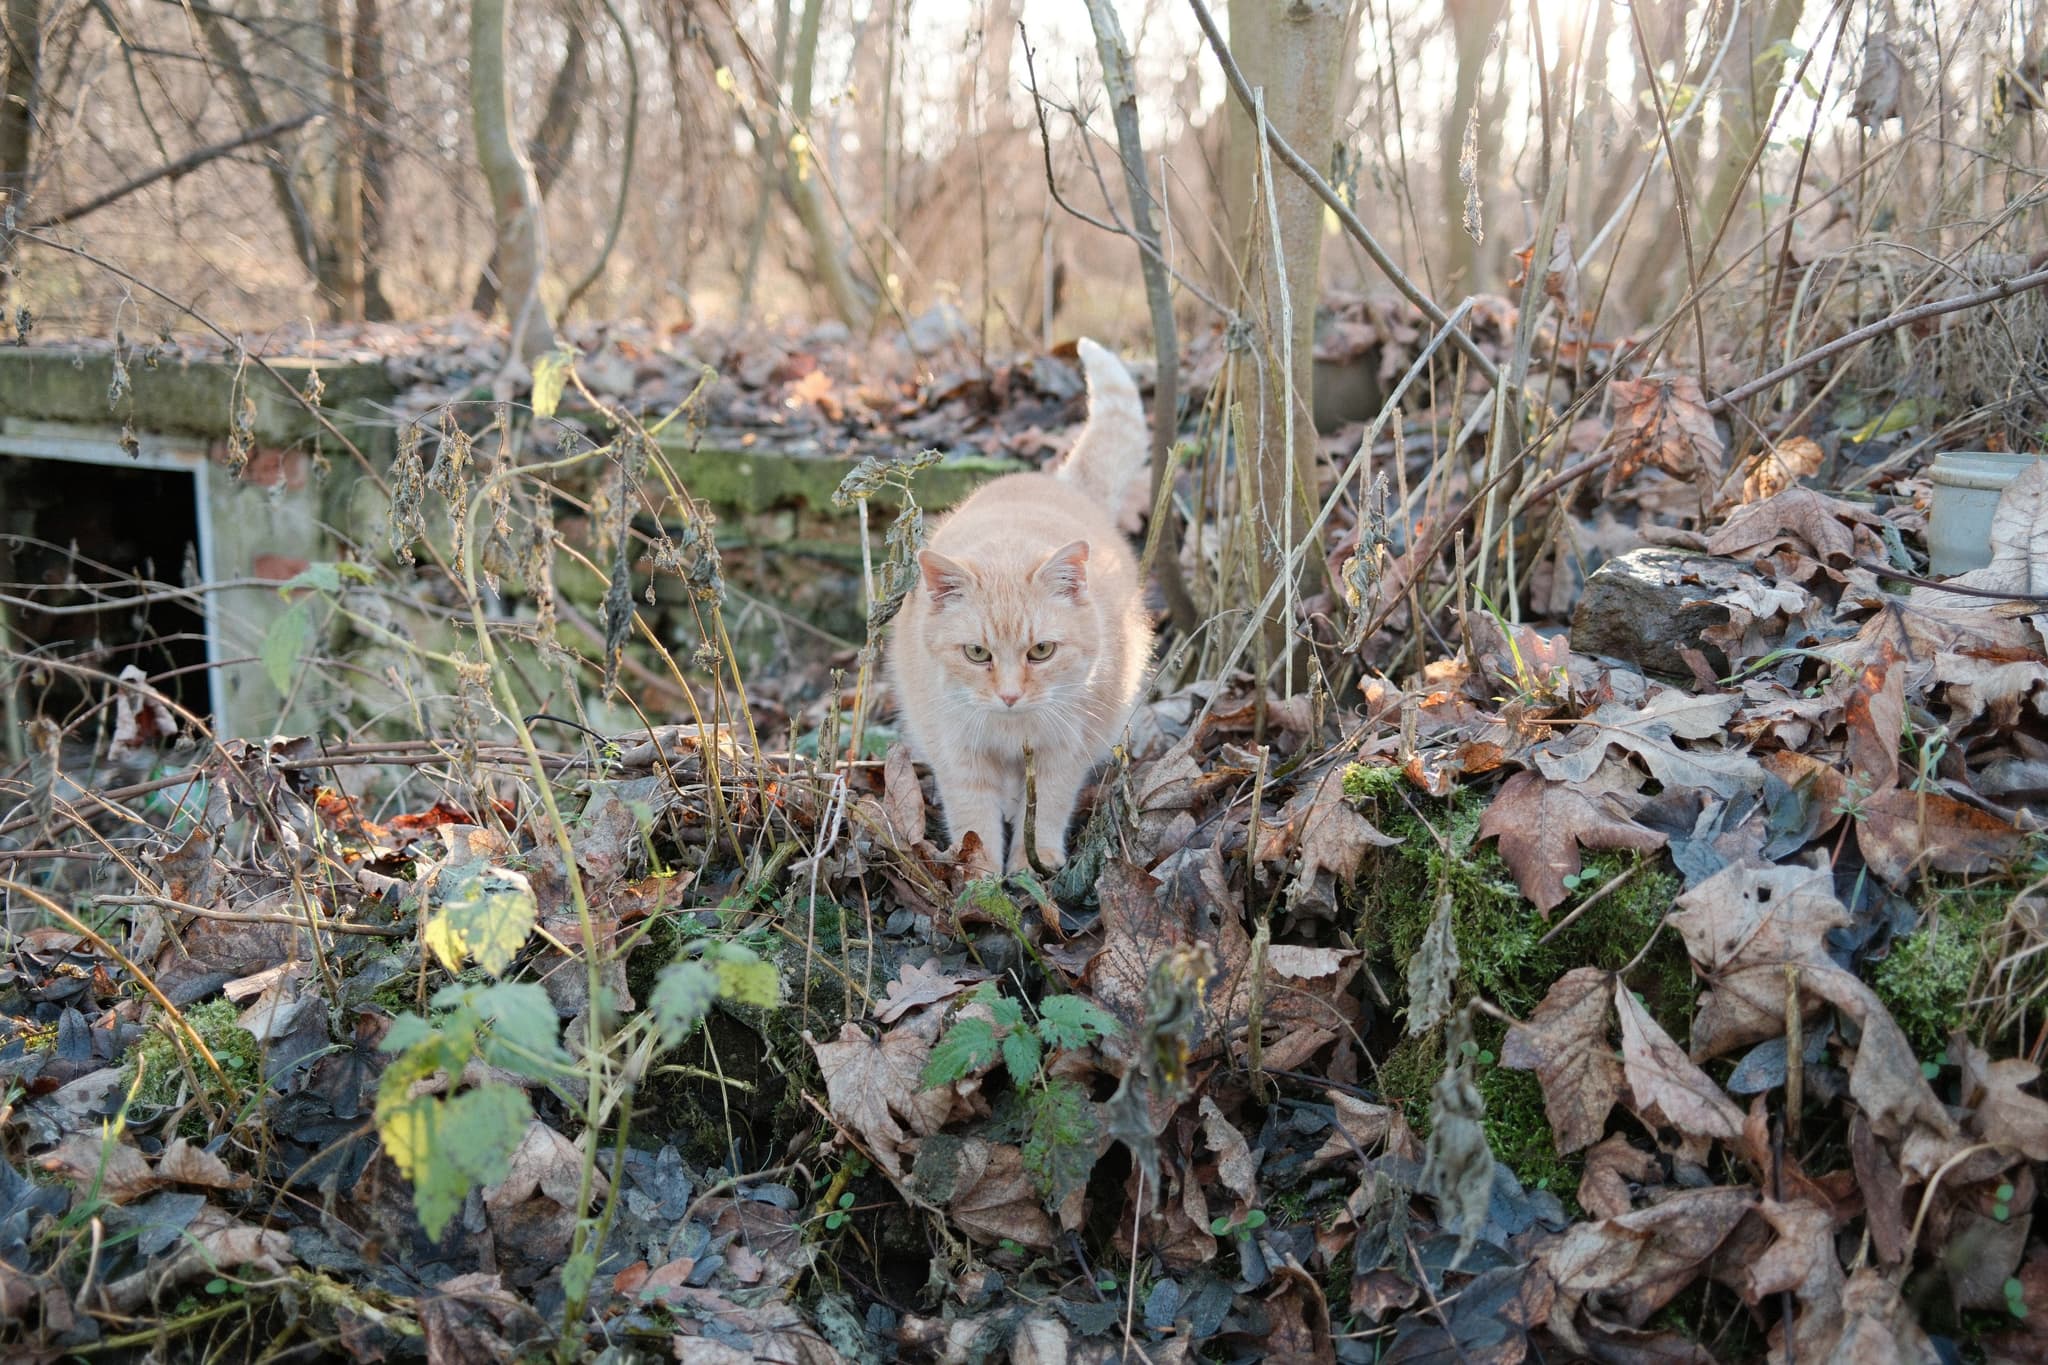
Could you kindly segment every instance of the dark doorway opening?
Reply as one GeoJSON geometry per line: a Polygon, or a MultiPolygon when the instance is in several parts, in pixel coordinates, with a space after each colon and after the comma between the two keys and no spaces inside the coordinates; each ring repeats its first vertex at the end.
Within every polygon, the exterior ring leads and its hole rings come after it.
{"type": "Polygon", "coordinates": [[[200,579],[202,530],[193,468],[92,463],[69,459],[0,455],[0,621],[0,637],[9,665],[0,674],[13,693],[8,711],[19,722],[41,717],[66,726],[108,695],[104,681],[77,672],[78,667],[116,676],[129,664],[140,668],[163,694],[199,715],[210,711],[207,626],[199,599],[169,592],[200,579]]]}

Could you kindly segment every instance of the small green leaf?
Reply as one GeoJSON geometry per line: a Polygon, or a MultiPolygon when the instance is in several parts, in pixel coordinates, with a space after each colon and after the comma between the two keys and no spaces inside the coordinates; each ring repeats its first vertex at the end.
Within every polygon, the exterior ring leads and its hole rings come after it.
{"type": "Polygon", "coordinates": [[[729,944],[719,952],[716,961],[720,996],[735,1003],[769,1009],[776,1007],[780,1001],[779,975],[773,963],[763,961],[749,950],[729,944]]]}
{"type": "Polygon", "coordinates": [[[228,1282],[222,1278],[215,1278],[208,1281],[204,1287],[206,1293],[213,1295],[224,1294],[228,1288],[228,1282]]]}
{"type": "Polygon", "coordinates": [[[465,957],[472,957],[495,977],[504,974],[538,921],[537,899],[523,874],[508,869],[479,863],[445,871],[432,896],[437,908],[425,928],[425,940],[449,972],[458,971],[465,957]]]}
{"type": "Polygon", "coordinates": [[[673,963],[661,970],[648,1000],[648,1007],[653,1013],[665,1045],[673,1046],[694,1031],[706,1015],[719,993],[719,974],[701,961],[673,963]]]}
{"type": "Polygon", "coordinates": [[[1038,1031],[1047,1045],[1059,1049],[1075,1049],[1116,1032],[1117,1023],[1113,1016],[1091,1001],[1077,995],[1055,995],[1041,1004],[1038,1031]]]}
{"type": "Polygon", "coordinates": [[[1994,1192],[1994,1198],[2001,1202],[2008,1202],[2014,1198],[2016,1192],[2014,1186],[2008,1183],[2001,1183],[1994,1192]]]}
{"type": "Polygon", "coordinates": [[[1230,1230],[1230,1221],[1227,1215],[1220,1215],[1211,1220],[1209,1227],[1211,1234],[1217,1236],[1224,1236],[1230,1230]]]}
{"type": "Polygon", "coordinates": [[[271,622],[259,648],[259,656],[268,679],[275,690],[282,694],[290,694],[295,673],[312,633],[312,619],[309,602],[302,600],[271,622]]]}
{"type": "Polygon", "coordinates": [[[568,1067],[573,1061],[559,1041],[559,1017],[544,988],[534,982],[500,983],[465,991],[465,1003],[491,1024],[491,1037],[484,1042],[488,1061],[520,1074],[546,1078],[555,1067],[568,1067]]]}
{"type": "Polygon", "coordinates": [[[1930,1061],[1923,1061],[1920,1066],[1924,1078],[1930,1081],[1937,1079],[1940,1071],[1939,1066],[1930,1061]]]}
{"type": "Polygon", "coordinates": [[[1028,1027],[1015,1027],[1002,1038],[1001,1046],[1004,1062],[1014,1082],[1020,1087],[1028,1085],[1037,1077],[1042,1057],[1042,1051],[1038,1036],[1028,1027]]]}
{"type": "Polygon", "coordinates": [[[851,1192],[846,1192],[841,1195],[837,1202],[838,1207],[842,1209],[851,1209],[855,1203],[855,1195],[851,1192]]]}
{"type": "Polygon", "coordinates": [[[1268,1216],[1264,1210],[1255,1209],[1248,1212],[1242,1225],[1245,1230],[1254,1230],[1265,1225],[1268,1220],[1268,1216]]]}
{"type": "Polygon", "coordinates": [[[989,1021],[969,1017],[958,1020],[933,1049],[925,1067],[923,1082],[926,1087],[949,1084],[990,1065],[996,1060],[999,1050],[993,1026],[989,1021]]]}

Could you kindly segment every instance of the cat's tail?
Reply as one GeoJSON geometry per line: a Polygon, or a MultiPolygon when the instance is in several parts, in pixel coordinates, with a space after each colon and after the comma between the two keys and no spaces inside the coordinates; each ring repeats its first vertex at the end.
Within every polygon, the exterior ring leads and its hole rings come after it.
{"type": "Polygon", "coordinates": [[[1084,337],[1076,345],[1087,379],[1089,410],[1084,427],[1055,475],[1077,487],[1115,516],[1148,466],[1150,448],[1146,415],[1135,381],[1111,351],[1084,337]]]}

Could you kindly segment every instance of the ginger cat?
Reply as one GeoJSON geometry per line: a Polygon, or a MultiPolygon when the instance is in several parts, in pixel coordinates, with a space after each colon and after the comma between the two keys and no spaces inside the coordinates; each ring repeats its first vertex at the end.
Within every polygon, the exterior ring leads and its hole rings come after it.
{"type": "Polygon", "coordinates": [[[981,838],[975,874],[1024,869],[1024,750],[1034,755],[1036,853],[1047,869],[1065,861],[1065,832],[1090,772],[1109,752],[1144,687],[1152,641],[1139,566],[1115,519],[1148,464],[1148,426],[1135,384],[1115,356],[1085,338],[1078,345],[1089,388],[1089,418],[1070,452],[1055,471],[1010,475],[986,484],[937,526],[919,557],[921,574],[896,623],[889,662],[901,722],[915,752],[933,771],[949,835],[956,850],[970,831],[981,838]]]}

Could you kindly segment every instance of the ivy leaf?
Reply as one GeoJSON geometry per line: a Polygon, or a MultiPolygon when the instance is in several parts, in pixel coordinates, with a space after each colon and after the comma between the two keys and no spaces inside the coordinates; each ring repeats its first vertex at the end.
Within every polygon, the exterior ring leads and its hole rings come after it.
{"type": "Polygon", "coordinates": [[[268,679],[276,691],[282,694],[290,694],[294,674],[312,633],[310,604],[303,600],[272,621],[259,648],[259,656],[268,679]]]}
{"type": "Polygon", "coordinates": [[[673,963],[661,970],[647,1004],[653,1011],[665,1045],[672,1046],[690,1034],[702,1021],[720,991],[720,974],[702,962],[673,963]]]}
{"type": "Polygon", "coordinates": [[[1048,1046],[1058,1049],[1079,1048],[1116,1031],[1115,1018],[1093,1002],[1077,995],[1056,995],[1041,1004],[1038,1031],[1048,1046]]]}
{"type": "Polygon", "coordinates": [[[1000,1042],[1004,1062],[1014,1082],[1021,1087],[1029,1085],[1037,1077],[1042,1057],[1042,1048],[1037,1034],[1027,1027],[1018,1027],[1009,1031],[1000,1042]]]}
{"type": "Polygon", "coordinates": [[[958,1020],[931,1052],[923,1073],[923,1084],[928,1088],[952,1083],[993,1064],[999,1052],[994,1027],[989,1021],[971,1017],[958,1020]]]}
{"type": "Polygon", "coordinates": [[[445,871],[434,891],[438,909],[426,925],[425,940],[448,971],[458,972],[465,957],[472,957],[494,976],[502,975],[537,923],[538,909],[534,893],[524,876],[504,867],[471,865],[445,871]]]}

